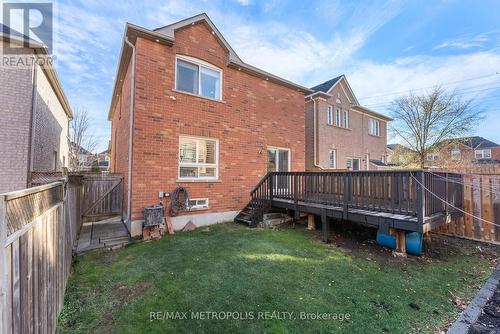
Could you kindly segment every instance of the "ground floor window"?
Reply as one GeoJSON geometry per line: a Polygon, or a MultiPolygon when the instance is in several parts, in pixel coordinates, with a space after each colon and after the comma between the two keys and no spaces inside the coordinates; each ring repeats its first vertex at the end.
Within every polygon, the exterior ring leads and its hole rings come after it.
{"type": "Polygon", "coordinates": [[[335,169],[336,167],[336,150],[330,148],[328,157],[329,167],[331,169],[335,169]]]}
{"type": "Polygon", "coordinates": [[[346,161],[346,168],[350,170],[356,171],[360,169],[360,159],[358,158],[352,158],[348,157],[346,161]]]}
{"type": "Polygon", "coordinates": [[[289,149],[270,147],[267,149],[268,157],[268,166],[267,168],[268,172],[286,172],[290,170],[290,153],[289,149]]]}
{"type": "Polygon", "coordinates": [[[218,142],[216,139],[197,137],[181,136],[179,140],[179,179],[218,179],[218,142]]]}

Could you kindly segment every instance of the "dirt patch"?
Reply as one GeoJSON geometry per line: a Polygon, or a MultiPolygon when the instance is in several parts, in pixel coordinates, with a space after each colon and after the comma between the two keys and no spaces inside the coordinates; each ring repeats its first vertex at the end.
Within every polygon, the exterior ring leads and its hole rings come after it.
{"type": "MultiPolygon", "coordinates": [[[[424,242],[424,251],[422,256],[408,256],[407,258],[395,257],[392,250],[377,244],[376,239],[377,229],[373,227],[349,222],[342,222],[332,221],[330,224],[329,242],[328,247],[332,247],[353,255],[367,258],[369,260],[375,260],[382,264],[396,263],[405,264],[414,262],[419,263],[423,263],[455,255],[461,255],[465,256],[476,255],[491,261],[493,267],[497,263],[500,250],[500,246],[489,244],[432,233],[426,236],[424,242]]],[[[318,229],[309,232],[314,234],[316,238],[321,239],[321,225],[318,229]]],[[[301,224],[296,224],[296,228],[303,228],[306,223],[302,222],[301,224]]]]}

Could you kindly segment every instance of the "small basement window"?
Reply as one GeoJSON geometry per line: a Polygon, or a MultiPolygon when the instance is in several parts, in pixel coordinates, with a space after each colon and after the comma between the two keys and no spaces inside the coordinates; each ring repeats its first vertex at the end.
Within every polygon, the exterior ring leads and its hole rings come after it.
{"type": "Polygon", "coordinates": [[[189,199],[188,206],[190,211],[195,210],[199,210],[208,209],[208,198],[201,198],[197,199],[189,199]]]}

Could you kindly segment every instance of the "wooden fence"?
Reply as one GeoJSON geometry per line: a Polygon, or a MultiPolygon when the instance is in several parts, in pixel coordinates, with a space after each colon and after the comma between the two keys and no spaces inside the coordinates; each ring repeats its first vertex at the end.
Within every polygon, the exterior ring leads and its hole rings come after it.
{"type": "Polygon", "coordinates": [[[21,333],[54,333],[56,326],[57,317],[62,305],[67,279],[70,273],[73,246],[81,226],[80,198],[82,190],[77,176],[68,182],[57,182],[37,187],[0,195],[0,301],[1,319],[0,334],[21,333]]]}
{"type": "MultiPolygon", "coordinates": [[[[464,211],[468,213],[459,218],[453,220],[448,224],[441,227],[438,231],[448,235],[463,237],[475,240],[500,244],[500,227],[494,225],[500,225],[500,175],[469,174],[463,176],[464,191],[463,195],[464,211]]],[[[454,182],[458,182],[458,180],[450,179],[454,182]]]]}
{"type": "Polygon", "coordinates": [[[123,177],[116,175],[84,175],[82,183],[83,185],[82,210],[83,218],[87,220],[96,220],[111,216],[122,215],[123,199],[123,177]]]}

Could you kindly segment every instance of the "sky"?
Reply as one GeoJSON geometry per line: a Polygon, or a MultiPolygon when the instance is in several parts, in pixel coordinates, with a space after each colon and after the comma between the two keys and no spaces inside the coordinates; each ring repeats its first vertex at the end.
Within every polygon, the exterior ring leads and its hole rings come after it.
{"type": "MultiPolygon", "coordinates": [[[[93,128],[99,141],[98,151],[107,148],[110,135],[110,123],[107,118],[125,23],[129,22],[151,29],[166,25],[202,12],[206,12],[236,52],[245,62],[302,85],[310,87],[341,74],[345,74],[360,104],[383,114],[389,114],[389,103],[394,99],[409,92],[424,93],[436,85],[455,92],[461,99],[475,99],[478,108],[486,111],[486,117],[473,133],[500,143],[500,4],[499,0],[387,1],[352,1],[214,0],[112,1],[87,0],[83,1],[59,1],[55,3],[56,18],[54,39],[57,71],[73,110],[84,109],[88,110],[93,128]]],[[[391,135],[387,142],[398,142],[391,135]]]]}

